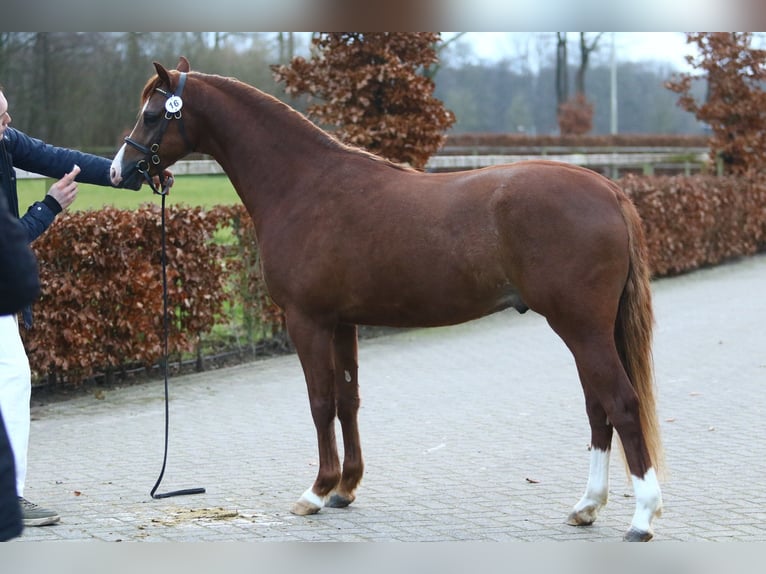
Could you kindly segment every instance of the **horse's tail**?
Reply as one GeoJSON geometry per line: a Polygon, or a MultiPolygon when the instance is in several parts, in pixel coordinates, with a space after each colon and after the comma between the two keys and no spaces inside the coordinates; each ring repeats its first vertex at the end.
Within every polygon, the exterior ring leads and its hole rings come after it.
{"type": "Polygon", "coordinates": [[[615,337],[618,351],[624,367],[638,397],[640,422],[648,453],[656,473],[659,477],[663,477],[664,457],[656,408],[652,351],[652,339],[654,323],[650,282],[650,273],[646,243],[639,214],[630,199],[622,193],[618,193],[621,210],[627,225],[629,240],[629,268],[627,280],[621,297],[615,329],[615,337]]]}

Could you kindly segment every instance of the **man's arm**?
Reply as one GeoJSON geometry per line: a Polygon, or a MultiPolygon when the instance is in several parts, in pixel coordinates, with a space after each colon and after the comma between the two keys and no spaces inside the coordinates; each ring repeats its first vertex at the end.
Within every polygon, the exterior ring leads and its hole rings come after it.
{"type": "Polygon", "coordinates": [[[80,172],[79,166],[75,165],[70,172],[66,173],[60,180],[53,184],[43,200],[34,203],[19,220],[27,232],[27,239],[30,244],[46,231],[59,213],[73,202],[77,194],[77,185],[74,180],[80,172]]]}
{"type": "Polygon", "coordinates": [[[76,181],[113,188],[110,177],[111,160],[104,157],[71,149],[54,146],[9,127],[6,131],[6,138],[9,144],[13,158],[13,167],[36,173],[58,180],[71,171],[74,164],[78,165],[81,169],[76,181]]]}

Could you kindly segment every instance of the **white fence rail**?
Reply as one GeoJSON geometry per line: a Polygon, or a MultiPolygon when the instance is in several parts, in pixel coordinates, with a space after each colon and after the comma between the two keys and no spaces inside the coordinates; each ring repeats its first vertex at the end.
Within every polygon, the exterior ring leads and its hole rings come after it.
{"type": "Polygon", "coordinates": [[[671,152],[619,153],[581,153],[533,155],[441,155],[432,157],[428,163],[428,169],[435,171],[449,171],[463,169],[471,169],[516,162],[524,160],[542,159],[556,161],[561,161],[604,171],[611,173],[626,169],[637,169],[648,175],[654,172],[655,168],[670,169],[687,173],[704,169],[708,162],[708,153],[699,151],[690,153],[680,150],[671,152]]]}

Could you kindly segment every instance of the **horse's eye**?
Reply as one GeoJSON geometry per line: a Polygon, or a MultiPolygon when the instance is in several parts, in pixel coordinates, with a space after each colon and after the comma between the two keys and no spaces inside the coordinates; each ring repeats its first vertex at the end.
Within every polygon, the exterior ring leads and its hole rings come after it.
{"type": "Polygon", "coordinates": [[[158,112],[146,111],[143,115],[143,119],[145,124],[150,126],[157,123],[161,119],[161,114],[158,112]]]}

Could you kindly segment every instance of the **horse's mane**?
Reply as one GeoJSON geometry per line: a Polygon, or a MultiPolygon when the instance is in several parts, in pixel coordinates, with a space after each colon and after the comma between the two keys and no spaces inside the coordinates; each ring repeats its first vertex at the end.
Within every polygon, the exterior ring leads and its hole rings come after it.
{"type": "MultiPolygon", "coordinates": [[[[325,131],[318,127],[305,116],[277,98],[233,77],[223,76],[198,72],[189,72],[190,75],[202,79],[209,84],[219,89],[235,93],[243,98],[253,99],[273,114],[288,118],[288,120],[304,127],[316,141],[331,148],[344,150],[403,171],[418,171],[409,166],[391,161],[357,146],[346,144],[332,134],[325,131]]],[[[142,106],[161,82],[158,76],[153,76],[146,84],[142,92],[142,106]]]]}

